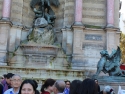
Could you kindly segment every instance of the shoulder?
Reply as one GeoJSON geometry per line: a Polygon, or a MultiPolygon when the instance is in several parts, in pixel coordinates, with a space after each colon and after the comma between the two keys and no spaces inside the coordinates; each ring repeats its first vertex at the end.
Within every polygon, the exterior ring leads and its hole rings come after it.
{"type": "Polygon", "coordinates": [[[5,79],[2,81],[1,82],[3,85],[6,84],[6,80],[5,79]]]}
{"type": "Polygon", "coordinates": [[[45,91],[40,94],[51,94],[47,91],[45,91]]]}
{"type": "Polygon", "coordinates": [[[13,89],[14,88],[11,88],[7,90],[3,93],[5,94],[9,94],[13,89]]]}

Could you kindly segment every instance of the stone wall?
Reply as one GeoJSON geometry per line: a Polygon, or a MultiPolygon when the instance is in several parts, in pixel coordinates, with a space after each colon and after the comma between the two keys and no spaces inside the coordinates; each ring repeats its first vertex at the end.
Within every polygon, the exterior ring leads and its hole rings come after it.
{"type": "Polygon", "coordinates": [[[23,0],[25,1],[21,0],[20,1],[14,0],[12,0],[12,5],[11,16],[11,20],[14,24],[19,25],[21,25],[31,27],[32,25],[33,20],[34,16],[34,14],[29,5],[30,5],[30,0],[23,0]]]}
{"type": "MultiPolygon", "coordinates": [[[[106,26],[106,0],[83,0],[83,13],[82,17],[83,16],[82,20],[83,24],[86,24],[100,26],[104,26],[102,27],[106,26]]],[[[26,0],[22,1],[12,0],[12,4],[11,17],[12,22],[15,23],[21,24],[25,26],[30,27],[32,26],[33,18],[34,18],[34,14],[32,10],[29,5],[31,0],[26,0]]],[[[59,0],[60,4],[59,8],[52,7],[52,8],[54,11],[56,15],[56,18],[55,27],[57,30],[61,29],[65,27],[70,27],[74,22],[74,14],[75,4],[74,0],[59,0]]],[[[115,17],[114,21],[115,23],[115,27],[118,27],[118,20],[119,12],[118,14],[119,8],[119,4],[118,6],[119,0],[115,0],[115,17]]],[[[0,4],[2,5],[2,0],[0,4]]],[[[0,6],[1,12],[2,10],[0,6]]]]}
{"type": "Polygon", "coordinates": [[[0,15],[0,19],[2,16],[2,10],[3,0],[0,0],[0,12],[1,10],[0,15]]]}
{"type": "Polygon", "coordinates": [[[100,26],[105,26],[106,24],[106,0],[83,0],[83,17],[82,22],[85,24],[93,25],[100,26]]]}

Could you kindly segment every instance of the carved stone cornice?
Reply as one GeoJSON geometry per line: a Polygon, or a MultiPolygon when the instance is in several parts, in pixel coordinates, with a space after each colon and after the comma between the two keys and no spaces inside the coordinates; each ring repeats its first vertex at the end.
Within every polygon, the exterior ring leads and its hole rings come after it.
{"type": "Polygon", "coordinates": [[[5,20],[1,19],[0,22],[0,24],[8,24],[12,27],[13,24],[12,23],[10,20],[5,20]]]}
{"type": "Polygon", "coordinates": [[[120,29],[118,28],[112,28],[114,27],[110,28],[112,27],[108,28],[108,27],[103,30],[110,31],[115,31],[120,32],[120,29]]]}

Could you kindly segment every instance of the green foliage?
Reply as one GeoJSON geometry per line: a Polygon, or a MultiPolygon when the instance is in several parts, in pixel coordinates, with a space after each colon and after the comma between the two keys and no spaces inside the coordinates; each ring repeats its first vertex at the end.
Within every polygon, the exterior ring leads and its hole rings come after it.
{"type": "Polygon", "coordinates": [[[101,29],[103,28],[101,26],[97,26],[84,24],[85,27],[90,28],[101,29]]]}
{"type": "Polygon", "coordinates": [[[121,33],[121,35],[120,45],[122,56],[122,61],[120,62],[125,63],[125,34],[121,33]]]}

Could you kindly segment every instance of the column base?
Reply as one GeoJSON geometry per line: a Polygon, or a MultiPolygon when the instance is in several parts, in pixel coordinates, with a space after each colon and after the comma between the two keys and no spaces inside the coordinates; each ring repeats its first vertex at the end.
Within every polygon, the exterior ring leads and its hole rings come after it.
{"type": "Polygon", "coordinates": [[[79,26],[83,26],[83,23],[81,22],[74,22],[74,24],[72,25],[79,26]]]}
{"type": "Polygon", "coordinates": [[[10,18],[4,17],[2,17],[1,20],[6,21],[10,21],[10,18]]]}
{"type": "Polygon", "coordinates": [[[105,27],[110,28],[114,28],[114,25],[110,24],[109,24],[105,27]]]}

